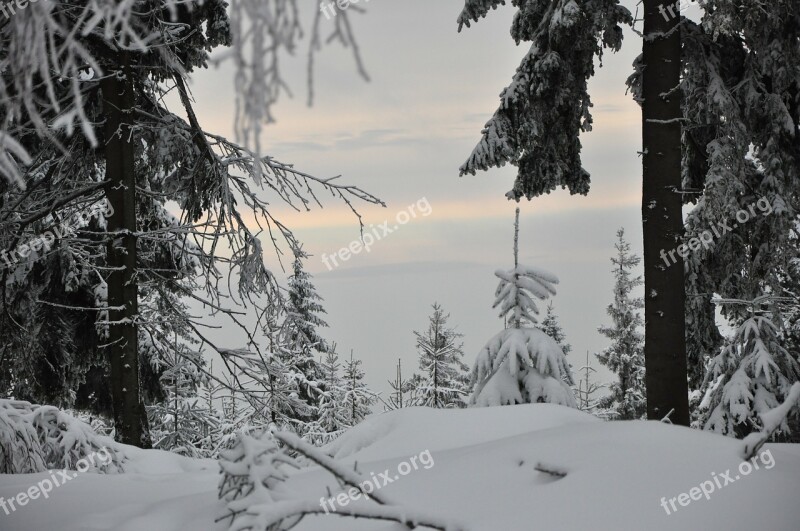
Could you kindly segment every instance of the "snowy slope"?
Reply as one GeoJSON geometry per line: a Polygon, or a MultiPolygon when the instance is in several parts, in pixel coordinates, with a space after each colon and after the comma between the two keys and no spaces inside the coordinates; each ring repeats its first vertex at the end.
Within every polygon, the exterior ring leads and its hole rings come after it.
{"type": "MultiPolygon", "coordinates": [[[[653,422],[603,422],[565,407],[540,404],[464,410],[410,409],[373,416],[327,448],[344,462],[355,463],[363,476],[379,475],[389,468],[389,478],[397,476],[397,464],[429,450],[432,464],[412,471],[380,489],[382,494],[396,501],[462,522],[472,531],[604,530],[732,530],[797,531],[800,527],[800,504],[796,503],[800,479],[800,453],[796,445],[767,445],[771,461],[763,459],[760,468],[737,480],[741,442],[724,437],[653,422]],[[697,500],[667,515],[660,498],[670,499],[730,470],[732,482],[697,500]],[[566,473],[564,478],[535,470],[538,465],[553,472],[566,473]]],[[[192,461],[155,451],[137,452],[132,456],[135,472],[117,476],[82,475],[51,493],[49,500],[37,499],[7,517],[0,509],[0,531],[99,530],[142,531],[224,530],[224,526],[212,523],[219,510],[215,492],[218,475],[213,463],[192,461]]],[[[296,529],[300,531],[398,530],[397,524],[324,516],[307,518],[296,529]]],[[[300,497],[318,502],[328,486],[334,495],[341,490],[328,474],[314,467],[295,474],[288,486],[300,497]]],[[[0,496],[10,498],[47,475],[0,476],[0,496]]]]}

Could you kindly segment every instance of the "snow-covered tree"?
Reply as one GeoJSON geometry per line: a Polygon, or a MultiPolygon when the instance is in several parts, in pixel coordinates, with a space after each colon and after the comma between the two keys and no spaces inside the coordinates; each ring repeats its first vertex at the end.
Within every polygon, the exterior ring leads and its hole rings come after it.
{"type": "MultiPolygon", "coordinates": [[[[701,406],[704,429],[726,435],[740,437],[759,429],[761,414],[773,409],[786,400],[791,386],[800,380],[800,365],[795,356],[783,346],[784,340],[778,324],[772,321],[779,301],[768,295],[751,301],[719,299],[718,303],[745,306],[752,314],[740,325],[733,336],[711,362],[706,378],[708,390],[701,406]]],[[[786,434],[789,430],[788,423],[784,420],[776,432],[786,434]]]]}
{"type": "Polygon", "coordinates": [[[557,314],[555,312],[552,300],[547,305],[545,318],[536,327],[555,340],[566,356],[572,351],[572,346],[566,342],[566,336],[559,322],[557,314]]]}
{"type": "Polygon", "coordinates": [[[40,406],[21,401],[0,399],[0,474],[36,473],[56,469],[75,470],[84,459],[88,468],[97,473],[115,473],[123,471],[124,465],[128,458],[124,448],[108,437],[99,435],[86,423],[52,406],[40,406]]]}
{"type": "Polygon", "coordinates": [[[305,435],[306,439],[319,446],[326,444],[342,434],[346,428],[351,426],[349,420],[350,414],[345,397],[345,388],[340,373],[341,366],[336,349],[335,342],[326,353],[320,364],[324,375],[324,389],[321,393],[317,413],[317,418],[310,426],[308,431],[305,435]]]}
{"type": "Polygon", "coordinates": [[[595,395],[600,392],[605,385],[593,380],[593,376],[597,371],[590,365],[589,352],[587,351],[584,365],[577,369],[578,381],[572,388],[575,395],[578,409],[590,413],[595,414],[604,418],[608,417],[607,412],[599,410],[598,399],[595,395]]]}
{"type": "MultiPolygon", "coordinates": [[[[324,389],[324,374],[316,355],[328,352],[330,348],[317,329],[328,325],[319,317],[326,312],[320,304],[321,299],[311,281],[311,275],[303,269],[303,261],[307,256],[302,250],[298,250],[293,265],[293,275],[289,278],[288,297],[282,338],[283,344],[278,354],[287,372],[287,379],[296,386],[299,398],[310,406],[311,410],[315,410],[319,406],[321,395],[324,389]]],[[[314,421],[313,415],[303,420],[314,421]]]]}
{"type": "Polygon", "coordinates": [[[640,276],[634,276],[634,270],[642,260],[631,252],[631,247],[624,237],[624,229],[617,230],[616,256],[612,257],[614,281],[614,302],[607,307],[607,312],[611,319],[611,326],[602,326],[597,330],[611,341],[611,345],[597,355],[598,361],[617,375],[618,380],[609,385],[610,394],[599,399],[599,407],[609,410],[612,418],[627,420],[643,418],[647,413],[645,386],[645,364],[643,347],[644,339],[641,332],[643,322],[639,312],[644,306],[642,298],[634,295],[634,291],[643,284],[640,276]]]}
{"type": "Polygon", "coordinates": [[[370,390],[364,381],[365,374],[361,366],[363,361],[354,359],[352,351],[350,359],[346,361],[344,366],[343,385],[344,392],[343,396],[347,422],[350,426],[354,426],[359,423],[372,412],[371,407],[376,402],[376,394],[370,390]]]}
{"type": "Polygon", "coordinates": [[[545,300],[556,292],[557,277],[547,271],[518,264],[519,207],[517,207],[514,243],[514,268],[509,270],[498,270],[495,274],[501,279],[495,294],[494,308],[500,306],[500,317],[509,317],[510,327],[495,335],[478,354],[471,376],[472,393],[469,405],[482,406],[492,406],[525,403],[545,402],[577,407],[570,386],[573,382],[570,368],[565,356],[555,340],[533,326],[537,323],[534,315],[539,313],[534,298],[545,300]]]}
{"type": "Polygon", "coordinates": [[[235,126],[238,140],[245,144],[252,142],[255,153],[260,156],[259,137],[265,123],[273,122],[272,108],[289,85],[283,75],[281,58],[297,49],[303,36],[309,36],[308,65],[309,105],[313,100],[313,62],[323,43],[340,43],[352,53],[360,76],[368,80],[354,33],[348,10],[342,10],[330,25],[331,34],[323,36],[322,12],[314,7],[314,21],[310,32],[304,32],[300,20],[302,12],[299,0],[275,0],[265,4],[259,0],[241,0],[229,5],[230,16],[226,16],[226,4],[222,2],[180,2],[176,0],[159,0],[153,9],[156,16],[140,11],[135,3],[112,0],[91,0],[78,5],[58,0],[51,0],[45,5],[28,4],[6,17],[0,29],[0,68],[7,76],[0,80],[0,130],[0,182],[7,181],[21,187],[27,186],[25,171],[36,158],[24,136],[29,129],[42,137],[68,139],[77,132],[94,146],[102,144],[93,125],[91,113],[92,98],[81,82],[93,74],[102,74],[111,50],[145,54],[152,52],[154,62],[162,62],[186,76],[197,58],[205,56],[202,35],[188,29],[210,18],[208,31],[224,38],[208,44],[231,46],[230,50],[216,58],[215,63],[231,61],[236,70],[233,84],[237,95],[235,126]],[[183,51],[180,63],[169,53],[188,42],[190,51],[183,51]],[[52,116],[50,109],[61,113],[52,116]]]}
{"type": "Polygon", "coordinates": [[[154,448],[165,450],[192,457],[214,457],[217,447],[216,437],[221,423],[220,413],[212,400],[207,400],[202,394],[209,389],[210,381],[198,368],[204,367],[205,363],[200,352],[188,352],[186,348],[183,352],[176,352],[161,373],[161,382],[166,394],[165,400],[148,407],[149,422],[154,448]]]}
{"type": "MultiPolygon", "coordinates": [[[[181,299],[192,298],[246,334],[253,332],[226,302],[233,299],[259,314],[261,301],[275,299],[279,287],[265,263],[259,231],[275,233],[274,244],[300,248],[292,232],[273,216],[273,201],[313,203],[306,198],[323,188],[344,201],[377,199],[357,189],[309,175],[261,153],[256,138],[285,84],[277,60],[301,38],[297,0],[235,2],[229,19],[224,1],[182,2],[159,0],[143,10],[134,2],[94,0],[77,5],[57,0],[26,6],[0,25],[0,174],[15,184],[0,178],[0,247],[13,250],[105,199],[113,209],[108,220],[85,222],[68,234],[60,232],[20,260],[8,261],[0,274],[0,331],[3,360],[13,359],[13,371],[0,363],[0,387],[23,389],[25,379],[36,402],[52,393],[66,406],[83,408],[82,399],[115,418],[117,438],[146,447],[149,440],[144,404],[163,400],[156,355],[178,351],[173,338],[187,343],[186,334],[219,356],[228,350],[207,337],[181,299]],[[195,113],[187,81],[195,70],[208,66],[211,50],[230,45],[236,65],[239,102],[236,119],[237,142],[204,131],[195,113]],[[44,334],[36,334],[35,321],[57,310],[61,315],[44,334]],[[176,217],[167,212],[168,203],[181,209],[176,217]],[[177,109],[165,95],[176,94],[177,109]]],[[[333,31],[346,44],[353,43],[347,15],[340,15],[333,31]]],[[[310,57],[320,48],[319,24],[312,33],[310,57]]],[[[254,340],[246,348],[264,358],[254,340]]],[[[219,375],[206,375],[224,385],[219,375]]]]}
{"type": "MultiPolygon", "coordinates": [[[[502,96],[500,107],[484,129],[482,139],[461,171],[469,173],[510,162],[519,168],[511,197],[536,196],[560,186],[582,194],[589,190],[588,173],[580,168],[578,135],[592,126],[586,80],[593,74],[594,61],[603,46],[618,50],[622,39],[621,25],[643,21],[643,53],[636,59],[629,85],[634,99],[642,105],[643,208],[646,360],[648,367],[648,407],[651,418],[660,418],[673,408],[672,421],[688,425],[687,376],[695,392],[703,382],[709,356],[718,351],[722,337],[716,325],[712,298],[716,293],[724,297],[751,300],[761,293],[784,294],[791,261],[797,254],[795,223],[800,202],[800,158],[797,151],[797,127],[800,117],[796,96],[800,90],[800,70],[785,67],[800,61],[797,1],[785,0],[772,1],[768,10],[758,1],[719,0],[698,3],[700,19],[665,15],[672,6],[660,0],[643,0],[638,21],[615,0],[549,2],[524,0],[514,3],[519,10],[511,28],[514,39],[534,44],[502,96]],[[695,204],[684,227],[681,202],[695,204]],[[666,252],[672,252],[669,263],[662,261],[666,252]],[[688,369],[684,361],[684,336],[688,369]]],[[[466,0],[459,25],[477,21],[502,2],[493,0],[466,0]]],[[[746,316],[728,314],[736,308],[724,308],[725,316],[737,327],[746,316]]]]}
{"type": "Polygon", "coordinates": [[[466,408],[465,398],[468,393],[469,367],[462,362],[464,354],[462,345],[459,341],[462,335],[446,325],[449,317],[438,303],[434,303],[427,329],[421,333],[415,331],[419,361],[420,378],[414,383],[415,405],[437,408],[466,408]]]}
{"type": "MultiPolygon", "coordinates": [[[[800,62],[797,2],[786,0],[771,2],[769,10],[761,10],[758,3],[721,0],[704,4],[702,22],[682,21],[683,47],[684,147],[683,156],[684,188],[698,193],[685,195],[685,199],[695,204],[687,219],[684,244],[695,238],[713,239],[713,243],[692,251],[688,260],[687,289],[689,354],[693,389],[701,388],[709,358],[719,352],[723,341],[715,322],[713,296],[751,301],[762,294],[789,295],[795,275],[793,263],[798,258],[797,215],[800,204],[800,156],[797,149],[797,125],[800,121],[800,109],[795,100],[800,87],[800,70],[786,67],[800,62]]],[[[752,317],[744,305],[723,305],[721,312],[736,328],[752,317]]],[[[776,324],[784,319],[776,314],[772,317],[776,324]]]]}
{"type": "Polygon", "coordinates": [[[396,375],[395,379],[388,382],[392,391],[390,395],[388,403],[384,404],[386,410],[394,410],[412,406],[416,403],[415,395],[414,391],[420,382],[415,382],[413,378],[420,379],[420,375],[414,375],[411,380],[403,377],[401,358],[397,360],[396,375]]]}
{"type": "Polygon", "coordinates": [[[220,452],[219,464],[221,469],[221,477],[218,489],[218,496],[224,505],[224,510],[219,519],[227,522],[229,529],[260,529],[266,531],[277,531],[294,527],[302,517],[291,517],[269,526],[259,525],[261,521],[257,508],[275,504],[292,496],[286,492],[284,485],[290,469],[300,469],[299,463],[276,444],[269,431],[262,431],[252,435],[243,433],[237,434],[235,442],[230,449],[220,452]]]}
{"type": "MultiPolygon", "coordinates": [[[[308,515],[321,517],[329,515],[358,519],[396,522],[398,526],[409,529],[424,528],[445,531],[464,527],[449,518],[443,518],[410,506],[395,503],[389,495],[369,485],[370,480],[351,466],[337,461],[291,432],[272,431],[253,437],[246,435],[239,437],[231,450],[223,453],[219,462],[223,473],[218,492],[224,508],[219,520],[225,522],[229,531],[278,531],[292,529],[308,515]],[[300,463],[288,454],[294,453],[333,476],[334,480],[348,493],[364,496],[364,504],[336,507],[330,498],[323,497],[319,501],[311,500],[292,483],[291,468],[300,468],[300,463]]],[[[329,489],[325,494],[329,497],[333,494],[329,489]]]]}
{"type": "Polygon", "coordinates": [[[309,352],[313,351],[324,354],[329,348],[327,343],[319,333],[318,328],[324,328],[328,326],[319,315],[326,313],[321,304],[322,300],[311,281],[311,275],[304,270],[303,261],[309,256],[301,250],[299,250],[293,263],[293,273],[288,282],[287,319],[288,323],[287,330],[292,347],[309,352]]]}

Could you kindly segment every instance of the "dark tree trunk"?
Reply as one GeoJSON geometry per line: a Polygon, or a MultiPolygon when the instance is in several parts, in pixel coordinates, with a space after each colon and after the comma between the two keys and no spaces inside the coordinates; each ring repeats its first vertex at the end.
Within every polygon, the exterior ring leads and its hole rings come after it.
{"type": "Polygon", "coordinates": [[[105,121],[105,143],[106,179],[110,183],[105,192],[113,210],[108,220],[109,243],[107,249],[109,322],[109,345],[106,349],[110,367],[110,381],[116,438],[123,443],[145,448],[151,446],[146,414],[141,400],[137,328],[138,304],[136,274],[137,258],[135,233],[136,229],[134,146],[130,137],[131,111],[135,105],[128,53],[121,52],[116,63],[121,65],[119,72],[108,69],[106,78],[101,81],[105,121]]]}
{"type": "Polygon", "coordinates": [[[669,252],[680,244],[683,231],[681,188],[681,95],[677,87],[680,80],[681,39],[678,27],[680,16],[677,6],[670,4],[671,11],[665,9],[664,0],[644,0],[643,100],[643,189],[642,208],[644,243],[645,295],[645,341],[647,409],[649,419],[661,419],[671,411],[670,419],[674,424],[689,425],[689,417],[685,330],[685,292],[683,259],[674,252],[676,261],[669,266],[662,257],[662,250],[669,252]]]}

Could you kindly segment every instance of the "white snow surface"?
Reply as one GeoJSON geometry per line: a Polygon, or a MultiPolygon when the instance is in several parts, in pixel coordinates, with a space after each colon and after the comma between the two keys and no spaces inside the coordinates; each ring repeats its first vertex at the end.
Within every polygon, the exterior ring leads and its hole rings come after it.
{"type": "MultiPolygon", "coordinates": [[[[731,478],[739,475],[741,440],[651,421],[604,422],[570,408],[543,403],[461,410],[405,409],[371,416],[324,449],[366,477],[389,470],[392,477],[397,476],[397,465],[428,450],[434,464],[427,469],[421,467],[383,487],[380,492],[395,503],[461,523],[471,531],[587,531],[733,530],[796,531],[800,528],[800,504],[796,503],[800,479],[800,445],[767,444],[759,453],[770,452],[774,467],[761,467],[725,486],[667,515],[660,498],[671,499],[731,469],[731,478]],[[536,467],[567,474],[563,477],[537,471],[536,467]]],[[[50,493],[48,499],[35,499],[6,516],[0,507],[0,531],[224,531],[225,525],[213,521],[222,513],[216,490],[219,477],[218,465],[213,461],[188,459],[159,451],[144,451],[128,448],[127,473],[116,475],[82,474],[50,493]]],[[[313,467],[294,472],[286,486],[302,500],[317,503],[329,487],[333,496],[343,490],[326,471],[313,467]]],[[[296,531],[398,531],[399,524],[322,515],[305,518],[296,531]]],[[[11,499],[50,475],[43,473],[27,475],[0,475],[0,498],[11,499]]],[[[349,506],[374,503],[361,499],[349,506]]]]}

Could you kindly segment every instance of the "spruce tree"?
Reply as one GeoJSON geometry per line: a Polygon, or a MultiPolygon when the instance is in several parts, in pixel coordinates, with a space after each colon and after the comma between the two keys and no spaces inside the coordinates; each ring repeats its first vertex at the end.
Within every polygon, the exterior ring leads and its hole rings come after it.
{"type": "MultiPolygon", "coordinates": [[[[693,123],[692,128],[684,130],[683,146],[704,158],[714,140],[726,135],[706,135],[706,124],[728,124],[726,117],[695,122],[703,104],[694,109],[681,105],[682,91],[689,85],[679,76],[687,67],[703,71],[717,66],[705,59],[707,48],[718,48],[717,37],[720,33],[736,34],[727,27],[725,15],[717,18],[718,25],[699,41],[690,43],[698,60],[688,67],[681,63],[681,45],[686,26],[694,27],[679,16],[665,17],[662,0],[644,0],[643,52],[635,64],[636,72],[629,80],[635,98],[642,104],[643,176],[642,217],[644,236],[646,362],[648,366],[648,417],[661,418],[671,410],[674,423],[689,425],[689,417],[685,337],[685,289],[681,254],[672,268],[662,266],[659,252],[678,246],[683,234],[681,200],[682,123],[693,123]],[[694,130],[703,138],[692,146],[694,130]]],[[[575,194],[589,192],[589,173],[581,167],[579,134],[592,130],[588,81],[594,74],[595,59],[602,58],[604,49],[619,50],[622,45],[622,25],[634,24],[632,14],[616,0],[588,0],[584,2],[548,2],[536,0],[522,0],[513,4],[519,9],[510,29],[515,42],[531,42],[530,52],[523,59],[510,84],[501,93],[501,105],[483,129],[481,140],[461,169],[461,175],[510,164],[517,166],[517,177],[508,197],[515,200],[543,195],[560,186],[575,194]]],[[[467,0],[458,21],[459,29],[486,16],[502,0],[467,0]]],[[[694,159],[694,168],[703,171],[705,163],[694,159]]],[[[716,87],[714,80],[705,79],[705,87],[716,87]]],[[[770,56],[765,50],[760,57],[770,56]]]]}
{"type": "Polygon", "coordinates": [[[495,296],[494,308],[500,306],[500,318],[508,317],[510,326],[493,337],[479,353],[471,374],[472,393],[469,403],[475,406],[491,406],[527,403],[545,402],[577,407],[570,387],[573,383],[570,367],[563,352],[554,339],[535,327],[538,310],[534,298],[545,300],[556,293],[557,277],[547,271],[518,264],[519,207],[517,208],[514,241],[514,268],[507,270],[498,270],[495,274],[500,280],[495,296]]]}
{"type": "MultiPolygon", "coordinates": [[[[154,1],[144,10],[137,4],[101,0],[76,4],[56,0],[28,6],[0,25],[0,173],[8,179],[0,179],[0,248],[11,251],[46,232],[54,232],[45,245],[21,253],[22,260],[4,254],[0,282],[0,387],[22,390],[30,400],[56,402],[72,407],[92,409],[116,419],[116,436],[128,444],[148,445],[145,406],[165,399],[157,368],[190,337],[221,357],[230,352],[211,341],[181,299],[191,298],[246,334],[253,332],[225,301],[233,299],[258,315],[264,300],[276,300],[278,285],[265,263],[262,243],[243,212],[253,215],[261,228],[280,228],[273,244],[299,248],[293,233],[273,216],[271,194],[292,205],[323,188],[339,199],[377,200],[362,191],[308,175],[261,153],[257,141],[251,146],[285,84],[277,64],[282,51],[293,49],[301,34],[296,0],[284,0],[254,9],[255,0],[235,2],[229,18],[225,1],[195,2],[154,1]],[[213,49],[231,45],[237,68],[237,143],[205,131],[198,120],[186,82],[195,70],[207,67],[213,49]],[[80,222],[73,232],[63,233],[57,227],[105,200],[113,209],[107,219],[80,222]],[[46,321],[47,333],[36,334],[36,320],[58,309],[63,318],[46,321]],[[245,31],[241,16],[245,8],[251,16],[245,31]],[[177,106],[167,102],[166,94],[175,94],[177,106]],[[180,209],[175,217],[167,207],[180,209]]],[[[352,45],[352,33],[337,21],[335,33],[352,45]]],[[[246,348],[262,357],[254,340],[246,348]]],[[[310,55],[320,47],[318,37],[310,55]]]]}
{"type": "Polygon", "coordinates": [[[605,417],[607,415],[599,409],[598,399],[593,396],[606,386],[592,380],[592,374],[598,372],[590,365],[589,354],[587,350],[585,364],[577,370],[579,378],[577,384],[572,387],[576,397],[578,410],[579,410],[605,417]]]}
{"type": "Polygon", "coordinates": [[[347,422],[349,426],[354,426],[359,423],[367,416],[371,413],[371,407],[376,399],[376,395],[368,387],[364,381],[365,374],[361,367],[362,361],[354,358],[351,350],[350,359],[345,362],[343,379],[344,401],[347,422]]]}
{"type": "MultiPolygon", "coordinates": [[[[787,400],[790,389],[795,382],[800,381],[800,366],[795,355],[783,347],[786,341],[779,324],[773,321],[779,313],[778,309],[782,299],[769,296],[763,296],[751,301],[717,299],[718,304],[743,306],[751,314],[736,330],[734,335],[711,361],[706,378],[707,389],[701,408],[703,429],[730,436],[741,437],[762,428],[760,414],[769,411],[787,400]]],[[[790,432],[789,423],[785,419],[777,433],[786,437],[790,432]]],[[[797,411],[791,421],[797,422],[797,411]]]]}
{"type": "Polygon", "coordinates": [[[419,375],[413,375],[411,379],[404,379],[401,360],[399,358],[396,369],[396,375],[395,379],[388,382],[392,390],[388,403],[385,403],[385,409],[390,410],[401,409],[405,407],[410,407],[416,404],[416,400],[415,389],[421,384],[416,380],[420,379],[419,375]]]}
{"type": "Polygon", "coordinates": [[[464,354],[459,338],[463,336],[446,325],[449,317],[438,303],[434,303],[427,329],[422,333],[415,331],[419,356],[419,367],[421,377],[414,387],[416,405],[438,408],[462,408],[467,406],[464,398],[467,394],[469,367],[462,361],[464,354]]]}
{"type": "Polygon", "coordinates": [[[540,329],[556,341],[565,355],[567,355],[573,350],[570,344],[566,342],[566,336],[559,322],[558,317],[555,312],[552,301],[550,301],[547,306],[545,318],[536,327],[540,329]]]}
{"type": "Polygon", "coordinates": [[[215,438],[222,420],[212,400],[207,400],[201,396],[204,391],[210,391],[210,382],[198,368],[205,368],[206,364],[200,352],[175,352],[161,373],[161,382],[166,392],[166,399],[147,408],[149,422],[154,448],[173,452],[191,457],[213,457],[217,447],[215,438]]]}
{"type": "Polygon", "coordinates": [[[345,396],[345,386],[340,374],[341,364],[340,364],[335,342],[328,351],[320,364],[324,374],[324,390],[321,394],[318,409],[318,417],[315,423],[311,426],[309,435],[305,437],[315,444],[320,445],[326,444],[340,435],[350,426],[348,411],[345,396]]]}
{"type": "Polygon", "coordinates": [[[607,307],[607,312],[611,319],[611,326],[600,326],[599,332],[611,341],[611,345],[596,355],[599,361],[617,375],[618,380],[609,385],[610,394],[601,398],[598,402],[598,406],[609,411],[612,418],[626,420],[643,418],[647,412],[645,386],[645,372],[642,329],[643,322],[639,312],[644,306],[642,299],[633,295],[634,290],[643,284],[640,276],[633,276],[633,269],[640,264],[641,259],[631,252],[631,246],[624,238],[624,229],[617,230],[616,256],[612,257],[614,281],[614,302],[607,307]]]}
{"type": "Polygon", "coordinates": [[[287,378],[297,389],[299,399],[308,404],[311,414],[301,420],[309,422],[315,420],[324,387],[324,373],[316,355],[327,353],[330,349],[325,340],[319,335],[318,328],[328,326],[318,315],[326,313],[320,303],[322,299],[317,293],[311,281],[311,276],[303,268],[303,260],[308,256],[300,249],[296,255],[293,265],[293,274],[289,279],[288,296],[283,334],[283,344],[279,354],[287,373],[287,378]]]}
{"type": "MultiPolygon", "coordinates": [[[[716,308],[737,329],[753,316],[745,304],[712,305],[715,294],[725,299],[752,301],[764,294],[796,297],[796,264],[799,256],[796,232],[797,211],[800,206],[800,154],[798,150],[796,124],[800,123],[800,110],[796,96],[800,91],[800,71],[786,67],[800,62],[800,52],[796,44],[800,36],[798,4],[790,0],[771,1],[769,10],[761,10],[756,3],[722,0],[705,7],[702,24],[684,21],[684,139],[684,187],[696,192],[685,196],[694,206],[687,219],[685,243],[700,239],[701,243],[687,257],[687,307],[689,323],[687,330],[693,390],[702,389],[711,357],[728,347],[715,323],[716,308]]],[[[771,319],[778,325],[790,319],[782,307],[773,307],[771,319]]]]}
{"type": "Polygon", "coordinates": [[[324,328],[328,326],[319,315],[326,313],[321,304],[322,300],[311,281],[311,275],[304,270],[303,261],[309,257],[301,248],[296,254],[293,264],[293,275],[289,278],[288,285],[287,315],[289,339],[293,347],[306,351],[323,354],[328,351],[328,345],[318,332],[318,328],[324,328]]]}

